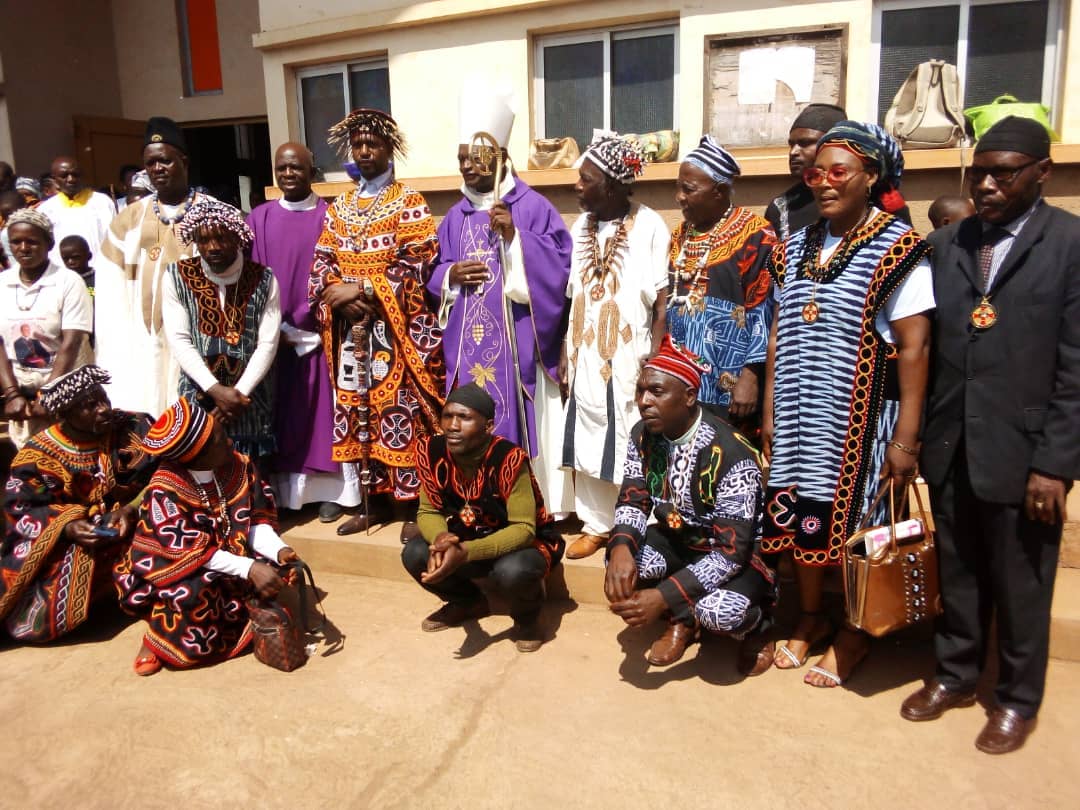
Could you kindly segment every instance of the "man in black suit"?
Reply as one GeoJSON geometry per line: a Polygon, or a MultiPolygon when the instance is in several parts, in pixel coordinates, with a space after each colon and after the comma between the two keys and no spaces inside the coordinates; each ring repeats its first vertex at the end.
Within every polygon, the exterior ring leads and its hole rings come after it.
{"type": "Polygon", "coordinates": [[[969,177],[977,214],[931,234],[937,306],[921,465],[929,482],[939,549],[944,612],[936,632],[937,676],[905,701],[900,713],[908,720],[934,720],[950,707],[971,706],[988,647],[991,616],[996,614],[999,675],[995,691],[996,703],[975,745],[986,753],[1007,753],[1023,745],[1042,701],[1048,654],[1050,610],[1068,489],[1080,473],[1080,219],[1044,202],[1040,192],[1051,171],[1048,133],[1034,121],[1009,116],[990,129],[977,144],[969,177]]]}

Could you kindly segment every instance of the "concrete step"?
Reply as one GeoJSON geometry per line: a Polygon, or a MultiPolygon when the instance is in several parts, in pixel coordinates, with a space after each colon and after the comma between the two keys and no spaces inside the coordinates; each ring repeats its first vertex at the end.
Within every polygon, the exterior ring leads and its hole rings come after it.
{"type": "MultiPolygon", "coordinates": [[[[388,524],[372,530],[370,534],[361,533],[343,537],[336,535],[335,524],[320,524],[312,511],[304,511],[283,521],[284,539],[311,565],[317,580],[320,572],[358,575],[405,582],[412,581],[401,564],[400,523],[388,524]]],[[[1080,661],[1080,568],[1061,567],[1058,572],[1052,611],[1050,653],[1053,658],[1068,661],[1080,661]]],[[[598,553],[584,560],[565,560],[554,569],[548,581],[548,599],[606,606],[607,602],[603,592],[603,555],[598,553]]],[[[794,611],[793,599],[784,599],[790,609],[783,616],[794,611]]],[[[837,592],[838,587],[827,587],[828,591],[837,592]]],[[[568,543],[576,536],[568,535],[568,543]]]]}

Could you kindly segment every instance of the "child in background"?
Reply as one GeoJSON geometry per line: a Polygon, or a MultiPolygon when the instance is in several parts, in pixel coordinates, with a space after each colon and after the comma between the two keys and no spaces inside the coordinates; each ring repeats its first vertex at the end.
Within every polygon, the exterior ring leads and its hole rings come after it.
{"type": "Polygon", "coordinates": [[[928,216],[935,231],[951,223],[959,221],[975,214],[975,208],[970,198],[956,195],[942,195],[935,199],[928,210],[928,216]]]}

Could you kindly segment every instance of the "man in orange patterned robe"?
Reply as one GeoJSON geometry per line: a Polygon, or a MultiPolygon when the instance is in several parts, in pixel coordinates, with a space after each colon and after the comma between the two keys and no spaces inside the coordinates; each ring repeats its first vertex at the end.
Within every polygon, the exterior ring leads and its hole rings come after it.
{"type": "MultiPolygon", "coordinates": [[[[325,225],[316,247],[309,295],[317,310],[324,350],[335,391],[333,461],[357,464],[362,483],[369,479],[369,493],[389,495],[397,518],[413,521],[420,484],[414,463],[418,438],[437,432],[445,374],[441,329],[424,290],[437,249],[435,223],[423,195],[395,180],[392,158],[404,156],[404,140],[392,117],[378,110],[358,109],[330,129],[330,143],[351,152],[350,174],[360,175],[357,187],[339,196],[328,209],[325,225]]],[[[337,528],[340,535],[364,530],[372,519],[365,509],[337,528]]],[[[403,538],[415,533],[415,524],[405,525],[403,538]]]]}

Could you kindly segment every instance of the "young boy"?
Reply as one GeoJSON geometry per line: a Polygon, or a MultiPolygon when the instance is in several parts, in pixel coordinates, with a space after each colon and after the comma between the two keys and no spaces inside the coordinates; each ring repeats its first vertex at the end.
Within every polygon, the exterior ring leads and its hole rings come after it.
{"type": "Polygon", "coordinates": [[[975,214],[975,208],[970,198],[956,195],[942,195],[935,199],[928,210],[928,216],[935,231],[953,222],[959,221],[975,214]]]}
{"type": "Polygon", "coordinates": [[[94,287],[95,273],[90,264],[93,255],[86,240],[82,237],[77,235],[70,235],[61,240],[59,247],[60,254],[65,267],[79,274],[93,299],[94,293],[94,287]]]}

